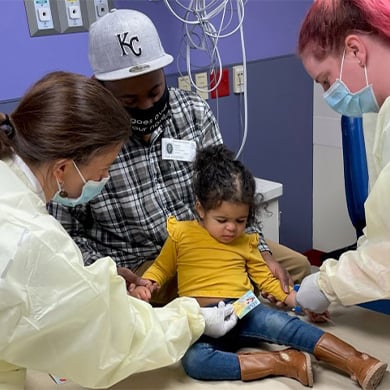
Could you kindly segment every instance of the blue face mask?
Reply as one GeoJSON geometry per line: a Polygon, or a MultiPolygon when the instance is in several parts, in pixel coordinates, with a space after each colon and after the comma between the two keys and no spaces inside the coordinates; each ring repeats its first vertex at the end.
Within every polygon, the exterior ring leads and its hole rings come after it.
{"type": "Polygon", "coordinates": [[[84,183],[81,194],[78,198],[70,198],[66,196],[60,195],[62,190],[60,185],[57,180],[58,190],[52,199],[54,201],[68,207],[74,207],[78,205],[87,203],[95,197],[101,192],[105,185],[108,181],[110,177],[109,176],[104,178],[99,181],[94,181],[92,180],[86,181],[76,164],[73,162],[76,169],[81,178],[84,183]]]}
{"type": "Polygon", "coordinates": [[[337,112],[348,117],[361,117],[363,113],[372,112],[379,112],[379,107],[374,94],[372,86],[368,84],[367,70],[365,65],[364,67],[366,86],[359,91],[352,93],[346,85],[341,81],[345,54],[345,49],[344,51],[341,64],[340,76],[323,95],[323,97],[330,107],[337,112]]]}

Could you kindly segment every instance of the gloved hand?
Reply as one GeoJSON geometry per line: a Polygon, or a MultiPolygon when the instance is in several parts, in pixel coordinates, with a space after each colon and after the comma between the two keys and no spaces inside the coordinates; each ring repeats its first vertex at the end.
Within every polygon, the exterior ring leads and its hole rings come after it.
{"type": "Polygon", "coordinates": [[[318,284],[318,280],[319,272],[311,274],[304,278],[297,293],[296,298],[297,303],[305,309],[307,309],[315,313],[324,313],[327,309],[330,303],[326,296],[322,292],[318,284]]]}
{"type": "Polygon", "coordinates": [[[211,337],[216,338],[223,336],[235,326],[237,322],[237,317],[234,312],[232,304],[225,305],[224,301],[220,301],[217,307],[201,307],[200,310],[205,320],[205,329],[204,334],[211,337]]]}

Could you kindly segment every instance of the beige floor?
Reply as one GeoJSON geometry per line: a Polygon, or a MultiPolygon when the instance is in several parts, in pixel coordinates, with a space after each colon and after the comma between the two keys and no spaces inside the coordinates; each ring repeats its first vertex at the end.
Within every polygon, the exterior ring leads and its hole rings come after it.
{"type": "MultiPolygon", "coordinates": [[[[180,390],[184,388],[188,390],[204,390],[208,389],[229,390],[237,389],[254,390],[267,390],[306,389],[300,383],[292,379],[277,377],[251,382],[231,381],[205,382],[194,380],[186,376],[180,364],[145,373],[133,375],[109,389],[114,390],[148,390],[159,389],[180,390]]],[[[327,330],[342,338],[359,349],[377,357],[382,360],[390,363],[390,316],[378,313],[357,307],[345,308],[337,306],[332,306],[330,311],[335,324],[321,326],[327,330]]],[[[360,388],[346,376],[332,370],[313,358],[314,380],[314,390],[321,390],[357,390],[360,388]]],[[[80,386],[71,383],[55,384],[47,374],[32,371],[28,371],[25,390],[82,390],[80,386]]],[[[389,367],[378,390],[390,390],[390,370],[389,367]]]]}

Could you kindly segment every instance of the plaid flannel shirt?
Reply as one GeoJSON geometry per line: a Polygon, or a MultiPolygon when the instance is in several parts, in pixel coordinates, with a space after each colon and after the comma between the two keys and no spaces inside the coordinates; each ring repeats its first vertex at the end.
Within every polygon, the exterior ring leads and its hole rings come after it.
{"type": "MultiPolygon", "coordinates": [[[[153,133],[149,143],[145,143],[133,136],[124,146],[110,169],[110,179],[100,195],[85,205],[68,208],[53,202],[48,205],[49,212],[57,218],[72,237],[81,250],[86,265],[90,264],[102,257],[109,256],[115,260],[118,266],[127,267],[134,270],[147,260],[155,260],[167,238],[166,223],[168,216],[173,215],[179,220],[194,219],[194,198],[192,190],[192,163],[188,162],[162,159],[161,138],[169,138],[195,141],[197,148],[223,142],[216,120],[208,104],[196,94],[178,89],[170,88],[170,116],[164,124],[153,133]]],[[[260,233],[261,239],[260,250],[268,250],[260,230],[256,229],[260,233]]]]}

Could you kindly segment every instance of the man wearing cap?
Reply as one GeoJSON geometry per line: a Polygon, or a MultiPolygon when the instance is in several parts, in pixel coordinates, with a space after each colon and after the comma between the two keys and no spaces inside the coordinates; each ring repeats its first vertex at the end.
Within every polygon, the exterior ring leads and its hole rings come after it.
{"type": "MultiPolygon", "coordinates": [[[[80,247],[87,265],[104,256],[111,256],[117,263],[118,273],[126,279],[129,289],[134,276],[133,272],[140,276],[157,256],[167,237],[166,222],[168,216],[173,215],[180,220],[195,219],[194,200],[191,186],[192,174],[192,160],[198,148],[223,142],[216,120],[208,104],[195,93],[167,87],[163,68],[174,60],[164,51],[154,24],[146,15],[134,10],[113,10],[91,25],[89,35],[89,59],[96,79],[112,92],[130,114],[133,134],[110,169],[111,178],[102,193],[88,204],[71,209],[55,204],[49,205],[49,210],[63,225],[80,247]]],[[[271,270],[286,289],[289,282],[288,270],[296,283],[309,273],[310,268],[306,257],[276,243],[266,242],[263,238],[259,248],[271,270]],[[273,256],[282,263],[284,267],[274,260],[273,256]]],[[[158,305],[164,304],[176,296],[176,288],[174,280],[171,285],[153,295],[151,302],[158,305]]],[[[256,226],[256,230],[262,235],[260,229],[256,226]]]]}

